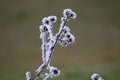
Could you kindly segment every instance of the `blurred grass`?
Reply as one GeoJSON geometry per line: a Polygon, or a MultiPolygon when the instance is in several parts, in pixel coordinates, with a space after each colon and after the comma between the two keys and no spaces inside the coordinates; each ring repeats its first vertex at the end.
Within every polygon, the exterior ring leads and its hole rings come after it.
{"type": "Polygon", "coordinates": [[[70,26],[72,33],[75,35],[76,39],[75,43],[70,45],[66,48],[63,48],[58,46],[57,45],[52,59],[52,64],[60,68],[61,72],[62,71],[60,76],[53,79],[78,80],[78,79],[85,80],[90,80],[90,75],[95,72],[97,73],[97,72],[101,74],[105,80],[119,80],[120,70],[120,22],[120,4],[119,6],[120,1],[116,0],[81,0],[76,0],[72,1],[66,0],[67,1],[61,0],[58,1],[54,0],[19,0],[0,0],[0,80],[25,80],[25,73],[28,69],[29,70],[33,73],[36,68],[41,64],[41,52],[40,45],[41,47],[41,42],[39,39],[39,32],[38,27],[41,23],[41,19],[46,16],[53,15],[59,16],[58,17],[58,21],[55,25],[54,28],[55,32],[57,32],[60,21],[60,17],[62,16],[62,11],[66,8],[70,8],[77,13],[77,19],[69,21],[68,26],[70,26]]]}
{"type": "MultiPolygon", "coordinates": [[[[104,79],[105,80],[119,80],[120,70],[119,68],[108,68],[110,69],[106,68],[96,68],[92,69],[94,68],[90,69],[92,68],[82,67],[77,67],[73,66],[75,67],[72,66],[71,68],[65,68],[61,70],[61,75],[57,77],[49,79],[50,80],[63,80],[61,79],[70,80],[80,80],[78,79],[85,80],[91,80],[90,78],[93,73],[99,73],[104,79]]],[[[18,70],[19,72],[14,71],[10,72],[8,71],[4,71],[0,73],[0,79],[3,80],[25,80],[25,75],[22,73],[26,71],[22,70],[18,70]]],[[[42,79],[37,79],[40,80],[42,79]]]]}

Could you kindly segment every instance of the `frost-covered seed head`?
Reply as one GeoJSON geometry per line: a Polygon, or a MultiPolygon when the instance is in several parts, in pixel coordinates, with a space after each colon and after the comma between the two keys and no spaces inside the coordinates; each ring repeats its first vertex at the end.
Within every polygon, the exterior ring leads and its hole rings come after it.
{"type": "Polygon", "coordinates": [[[92,80],[105,80],[103,79],[102,78],[99,74],[94,73],[91,77],[92,80]]]}
{"type": "Polygon", "coordinates": [[[63,16],[66,18],[70,18],[75,19],[76,17],[76,13],[74,12],[70,9],[65,9],[63,12],[63,16]]]}
{"type": "Polygon", "coordinates": [[[40,28],[39,29],[41,33],[44,32],[48,31],[48,30],[47,26],[43,25],[42,25],[38,27],[40,28]]]}
{"type": "Polygon", "coordinates": [[[51,23],[52,24],[56,22],[57,21],[57,17],[55,16],[49,16],[48,19],[51,23]]]}
{"type": "Polygon", "coordinates": [[[52,66],[50,68],[50,74],[56,77],[57,76],[60,74],[60,70],[59,70],[56,68],[52,66]]]}
{"type": "Polygon", "coordinates": [[[46,17],[42,19],[42,23],[45,24],[49,24],[50,23],[47,17],[46,17]]]}
{"type": "Polygon", "coordinates": [[[70,43],[73,43],[75,40],[74,34],[73,36],[71,33],[69,40],[70,43]]]}
{"type": "Polygon", "coordinates": [[[43,26],[44,25],[51,25],[57,21],[57,17],[55,16],[49,16],[42,19],[43,26]]]}
{"type": "Polygon", "coordinates": [[[66,32],[68,33],[65,33],[65,37],[66,37],[69,44],[74,42],[75,40],[74,34],[73,36],[70,32],[66,32]]]}
{"type": "Polygon", "coordinates": [[[74,11],[71,15],[71,18],[74,19],[76,18],[76,13],[74,11]]]}

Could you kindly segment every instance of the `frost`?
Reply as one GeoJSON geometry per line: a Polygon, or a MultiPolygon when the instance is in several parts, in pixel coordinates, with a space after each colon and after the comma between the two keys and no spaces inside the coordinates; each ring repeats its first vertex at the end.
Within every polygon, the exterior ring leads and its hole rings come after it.
{"type": "Polygon", "coordinates": [[[69,27],[65,26],[64,27],[62,30],[62,33],[58,42],[58,44],[59,44],[64,47],[65,47],[70,44],[74,42],[75,40],[75,38],[73,34],[71,34],[70,29],[69,27]]]}
{"type": "Polygon", "coordinates": [[[44,66],[44,64],[40,65],[40,66],[35,72],[39,73],[40,72],[41,72],[44,66]]]}
{"type": "Polygon", "coordinates": [[[47,25],[51,25],[57,21],[57,17],[52,15],[52,16],[45,17],[42,19],[42,23],[47,25]]]}
{"type": "Polygon", "coordinates": [[[46,52],[46,58],[45,56],[46,62],[46,63],[50,60],[51,52],[52,51],[48,49],[46,52]]]}
{"type": "Polygon", "coordinates": [[[51,23],[52,24],[56,22],[57,21],[57,17],[52,15],[53,16],[49,16],[48,19],[51,23]]]}

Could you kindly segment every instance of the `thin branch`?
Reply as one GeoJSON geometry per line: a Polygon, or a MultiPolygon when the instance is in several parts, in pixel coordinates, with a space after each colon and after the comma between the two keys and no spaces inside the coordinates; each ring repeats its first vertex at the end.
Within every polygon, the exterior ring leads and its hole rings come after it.
{"type": "Polygon", "coordinates": [[[43,71],[46,67],[46,65],[44,63],[41,68],[42,68],[40,72],[35,74],[35,76],[31,77],[30,80],[34,80],[40,76],[43,71]]]}
{"type": "Polygon", "coordinates": [[[68,19],[64,20],[64,22],[62,26],[61,27],[62,29],[61,30],[59,29],[60,30],[58,36],[57,34],[56,40],[53,46],[51,47],[53,48],[51,53],[50,56],[50,57],[47,64],[49,64],[50,61],[53,53],[53,51],[57,42],[59,39],[62,33],[64,27],[66,24],[67,20],[68,19]]]}

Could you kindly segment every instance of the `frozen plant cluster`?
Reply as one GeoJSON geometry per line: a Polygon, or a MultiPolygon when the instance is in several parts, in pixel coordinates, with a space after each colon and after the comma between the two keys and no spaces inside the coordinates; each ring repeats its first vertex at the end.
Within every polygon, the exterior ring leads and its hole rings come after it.
{"type": "Polygon", "coordinates": [[[57,17],[52,15],[47,17],[44,17],[42,20],[42,25],[39,26],[40,34],[40,38],[42,41],[41,50],[42,48],[42,59],[43,63],[40,66],[36,71],[36,74],[32,77],[31,78],[31,74],[28,70],[28,72],[26,72],[26,80],[35,80],[40,77],[44,79],[42,80],[47,80],[48,78],[52,78],[58,76],[60,74],[60,70],[59,69],[55,67],[50,65],[50,61],[54,50],[55,49],[55,45],[58,44],[64,47],[65,47],[70,44],[74,42],[75,40],[75,39],[74,35],[70,32],[70,28],[67,26],[66,25],[67,22],[71,19],[75,19],[76,17],[76,13],[74,12],[70,9],[64,9],[63,13],[63,17],[61,17],[61,22],[60,27],[58,33],[54,34],[53,31],[53,24],[57,21],[57,17]]]}
{"type": "Polygon", "coordinates": [[[91,79],[94,80],[105,80],[103,79],[102,78],[99,74],[95,73],[91,76],[91,79]]]}
{"type": "MultiPolygon", "coordinates": [[[[41,50],[42,48],[42,60],[43,62],[40,66],[36,71],[36,74],[32,77],[31,78],[31,74],[28,70],[28,72],[26,72],[26,80],[35,80],[39,78],[40,77],[44,80],[48,80],[46,79],[51,78],[59,76],[60,72],[60,70],[59,69],[55,67],[50,65],[50,61],[54,50],[55,49],[55,45],[58,44],[62,46],[63,47],[65,47],[70,44],[74,42],[75,40],[75,39],[74,35],[70,32],[70,28],[67,26],[66,25],[67,22],[71,19],[75,19],[76,17],[76,13],[74,12],[70,9],[65,9],[63,12],[63,17],[61,17],[61,22],[60,27],[58,33],[54,34],[53,31],[53,24],[57,21],[57,17],[52,15],[47,17],[44,17],[42,20],[42,25],[39,26],[40,34],[40,38],[42,41],[41,50]]],[[[94,73],[91,77],[92,80],[105,80],[98,74],[94,73]]]]}

